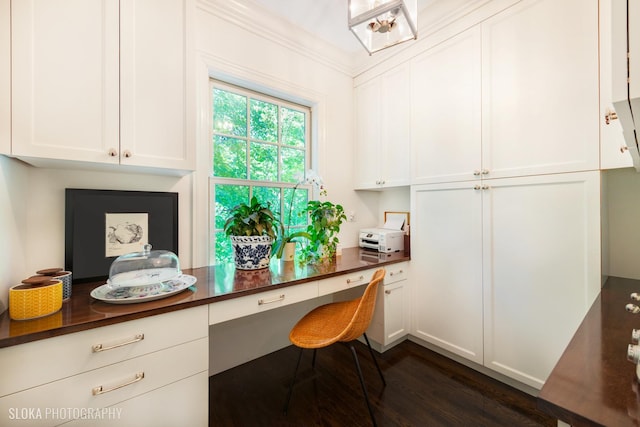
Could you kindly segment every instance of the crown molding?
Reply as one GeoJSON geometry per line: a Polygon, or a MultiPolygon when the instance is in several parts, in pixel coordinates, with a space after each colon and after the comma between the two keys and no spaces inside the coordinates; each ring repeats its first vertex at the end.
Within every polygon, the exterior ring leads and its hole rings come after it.
{"type": "Polygon", "coordinates": [[[204,12],[215,16],[240,27],[246,31],[252,33],[279,45],[288,50],[322,64],[352,78],[354,69],[352,55],[318,38],[301,28],[293,25],[284,19],[273,14],[257,3],[251,0],[197,0],[197,8],[204,12]]]}

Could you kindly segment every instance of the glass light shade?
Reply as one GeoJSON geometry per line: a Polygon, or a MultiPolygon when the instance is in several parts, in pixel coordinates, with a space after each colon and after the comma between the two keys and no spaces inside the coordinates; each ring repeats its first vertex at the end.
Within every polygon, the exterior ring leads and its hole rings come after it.
{"type": "Polygon", "coordinates": [[[349,0],[349,27],[360,42],[370,54],[403,42],[417,38],[417,0],[349,0]]]}

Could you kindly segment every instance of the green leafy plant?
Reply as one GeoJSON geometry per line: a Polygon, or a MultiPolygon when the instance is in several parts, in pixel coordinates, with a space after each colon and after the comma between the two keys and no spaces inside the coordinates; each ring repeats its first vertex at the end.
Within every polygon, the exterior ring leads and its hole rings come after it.
{"type": "Polygon", "coordinates": [[[255,196],[251,199],[250,204],[242,203],[231,209],[230,214],[224,225],[224,230],[227,236],[257,236],[268,235],[275,241],[280,223],[277,217],[271,210],[269,205],[265,205],[258,201],[255,196]]]}
{"type": "Polygon", "coordinates": [[[341,224],[347,219],[342,206],[328,201],[324,202],[313,200],[307,203],[307,211],[310,217],[310,223],[307,228],[307,232],[309,235],[309,244],[303,248],[302,255],[303,260],[310,263],[321,262],[332,258],[335,256],[337,244],[339,243],[338,235],[341,224]]]}

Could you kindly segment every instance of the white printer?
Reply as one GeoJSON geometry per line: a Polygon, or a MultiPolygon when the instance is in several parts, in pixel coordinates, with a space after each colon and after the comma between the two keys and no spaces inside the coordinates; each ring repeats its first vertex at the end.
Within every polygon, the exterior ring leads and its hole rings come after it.
{"type": "Polygon", "coordinates": [[[404,248],[404,231],[400,230],[387,229],[383,228],[370,228],[368,229],[361,229],[359,235],[359,246],[362,248],[372,249],[385,253],[402,251],[404,248]]]}

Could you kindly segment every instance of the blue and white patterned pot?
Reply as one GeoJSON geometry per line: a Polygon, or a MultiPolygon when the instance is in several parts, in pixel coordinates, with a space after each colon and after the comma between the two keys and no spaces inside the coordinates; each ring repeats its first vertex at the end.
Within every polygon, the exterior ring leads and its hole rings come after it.
{"type": "Polygon", "coordinates": [[[234,260],[237,269],[246,270],[255,270],[269,267],[271,251],[272,239],[270,236],[230,236],[234,253],[234,260]]]}

